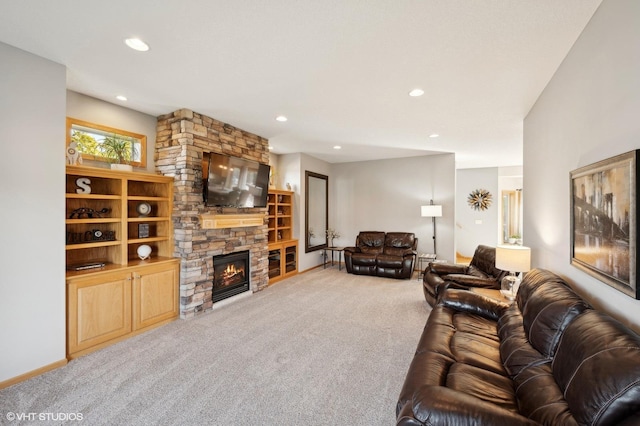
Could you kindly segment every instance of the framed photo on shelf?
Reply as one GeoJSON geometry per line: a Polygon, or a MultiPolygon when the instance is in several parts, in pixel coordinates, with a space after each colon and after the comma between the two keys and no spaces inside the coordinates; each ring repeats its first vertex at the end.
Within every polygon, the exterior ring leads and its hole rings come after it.
{"type": "Polygon", "coordinates": [[[605,283],[636,299],[640,298],[637,283],[637,208],[638,154],[640,150],[635,150],[578,169],[570,172],[571,196],[571,264],[581,269],[605,283]]]}
{"type": "Polygon", "coordinates": [[[138,238],[148,238],[150,235],[149,224],[138,224],[138,238]]]}

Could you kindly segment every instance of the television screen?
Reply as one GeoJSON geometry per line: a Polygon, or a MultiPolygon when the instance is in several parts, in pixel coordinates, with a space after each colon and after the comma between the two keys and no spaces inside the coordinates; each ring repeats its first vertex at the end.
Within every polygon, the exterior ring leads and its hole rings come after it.
{"type": "Polygon", "coordinates": [[[237,157],[214,153],[210,153],[208,173],[206,187],[205,202],[206,206],[229,207],[266,207],[267,202],[270,166],[237,157]]]}

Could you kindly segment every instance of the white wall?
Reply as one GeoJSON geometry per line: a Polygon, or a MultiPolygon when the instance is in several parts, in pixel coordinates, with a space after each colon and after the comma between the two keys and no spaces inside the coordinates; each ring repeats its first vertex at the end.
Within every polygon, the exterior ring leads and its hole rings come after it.
{"type": "Polygon", "coordinates": [[[0,43],[0,139],[3,153],[0,157],[0,233],[2,244],[0,259],[0,357],[0,382],[65,359],[65,276],[64,227],[65,157],[64,153],[66,77],[66,67],[0,43]]]}
{"type": "Polygon", "coordinates": [[[433,251],[433,230],[431,218],[423,218],[420,214],[420,206],[428,204],[430,199],[443,206],[443,217],[437,218],[437,238],[438,258],[454,261],[455,171],[455,158],[453,154],[335,164],[331,165],[330,182],[330,226],[341,232],[341,238],[335,241],[335,245],[352,246],[359,231],[383,231],[414,232],[419,239],[419,253],[433,251]]]}
{"type": "Polygon", "coordinates": [[[456,251],[462,255],[468,257],[472,257],[477,246],[481,244],[492,246],[496,246],[498,243],[496,230],[499,226],[499,220],[500,196],[498,180],[498,168],[478,168],[474,169],[457,169],[456,194],[456,251]],[[484,189],[490,192],[492,196],[492,202],[488,209],[481,211],[471,208],[467,201],[469,194],[476,189],[484,189]]]}
{"type": "MultiPolygon", "coordinates": [[[[154,157],[157,123],[157,118],[122,106],[107,102],[72,91],[67,91],[66,113],[68,117],[135,133],[144,134],[147,138],[146,170],[153,172],[155,171],[155,164],[154,157]]],[[[92,166],[105,167],[109,167],[99,162],[91,163],[92,166]]]]}
{"type": "Polygon", "coordinates": [[[636,329],[640,329],[640,303],[570,265],[570,197],[569,171],[640,147],[640,0],[604,0],[556,73],[526,118],[524,124],[524,191],[526,195],[526,207],[524,217],[524,244],[532,248],[532,265],[548,269],[561,275],[596,306],[605,309],[636,329]]]}

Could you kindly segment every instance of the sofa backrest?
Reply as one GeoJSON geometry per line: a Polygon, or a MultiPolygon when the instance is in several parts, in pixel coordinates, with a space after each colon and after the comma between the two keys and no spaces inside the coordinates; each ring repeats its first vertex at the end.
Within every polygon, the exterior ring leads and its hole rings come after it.
{"type": "Polygon", "coordinates": [[[382,253],[383,252],[385,237],[385,232],[369,231],[363,231],[359,233],[356,242],[356,246],[360,248],[363,253],[374,254],[382,253]]]}
{"type": "Polygon", "coordinates": [[[495,247],[492,247],[484,245],[479,245],[475,251],[469,266],[469,270],[468,274],[482,276],[483,278],[488,277],[492,277],[499,281],[510,272],[508,271],[504,271],[496,268],[495,265],[496,251],[495,247]],[[474,269],[481,271],[481,274],[474,273],[474,269]]]}
{"type": "Polygon", "coordinates": [[[578,424],[601,425],[621,424],[626,418],[632,418],[629,424],[637,424],[640,410],[640,336],[606,314],[593,310],[588,310],[577,317],[566,329],[558,346],[552,365],[553,375],[567,402],[570,410],[578,424]]]}
{"type": "Polygon", "coordinates": [[[396,232],[389,232],[385,234],[384,247],[384,253],[386,254],[400,256],[404,255],[409,250],[415,250],[417,245],[417,240],[414,233],[396,232]]]}
{"type": "Polygon", "coordinates": [[[565,328],[578,316],[591,307],[582,298],[575,293],[560,277],[546,270],[534,269],[526,274],[519,288],[516,301],[522,314],[523,325],[527,338],[531,345],[545,357],[553,357],[565,328]]]}

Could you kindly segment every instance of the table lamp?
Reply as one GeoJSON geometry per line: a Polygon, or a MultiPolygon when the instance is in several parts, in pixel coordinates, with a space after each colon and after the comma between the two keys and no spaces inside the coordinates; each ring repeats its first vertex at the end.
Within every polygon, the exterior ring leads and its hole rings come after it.
{"type": "Polygon", "coordinates": [[[514,301],[521,281],[517,274],[518,273],[530,271],[530,248],[522,246],[498,246],[496,249],[496,259],[495,264],[496,268],[506,271],[510,273],[501,281],[501,292],[506,299],[514,301]]]}

